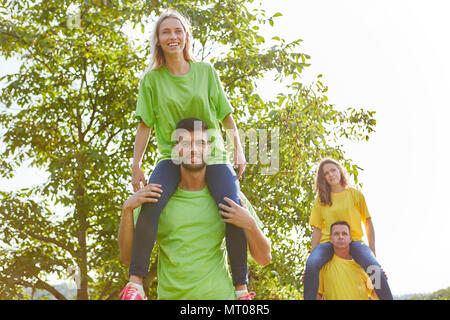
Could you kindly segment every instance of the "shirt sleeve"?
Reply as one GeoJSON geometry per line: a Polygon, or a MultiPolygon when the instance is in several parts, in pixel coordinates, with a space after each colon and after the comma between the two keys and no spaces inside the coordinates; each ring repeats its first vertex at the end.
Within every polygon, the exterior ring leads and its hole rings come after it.
{"type": "Polygon", "coordinates": [[[241,191],[240,193],[240,197],[242,200],[246,205],[250,213],[255,220],[257,225],[261,230],[264,226],[263,222],[260,220],[254,209],[249,201],[241,191]]]}
{"type": "Polygon", "coordinates": [[[213,85],[217,90],[214,101],[214,105],[216,113],[216,116],[219,121],[223,121],[224,118],[229,114],[233,112],[233,109],[229,101],[226,96],[218,75],[215,69],[211,66],[211,71],[213,75],[213,85]]]}
{"type": "Polygon", "coordinates": [[[154,107],[152,101],[152,91],[151,86],[148,85],[148,78],[146,74],[140,81],[135,117],[140,121],[144,122],[147,127],[151,128],[154,126],[156,119],[154,111],[154,107]]]}
{"type": "Polygon", "coordinates": [[[311,226],[316,227],[320,229],[323,229],[322,209],[320,205],[319,200],[317,197],[314,201],[312,209],[310,218],[309,223],[311,226]]]}
{"type": "Polygon", "coordinates": [[[133,210],[133,215],[134,227],[136,228],[137,221],[141,210],[141,206],[138,207],[133,210]]]}
{"type": "Polygon", "coordinates": [[[360,192],[361,191],[356,190],[357,200],[356,204],[359,210],[361,217],[361,219],[365,224],[366,220],[366,219],[371,218],[370,214],[368,210],[364,195],[360,192]]]}

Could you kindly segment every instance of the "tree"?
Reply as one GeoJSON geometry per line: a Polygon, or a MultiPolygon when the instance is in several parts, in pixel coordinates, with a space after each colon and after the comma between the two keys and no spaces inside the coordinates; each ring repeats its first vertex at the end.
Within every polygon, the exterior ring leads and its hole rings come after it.
{"type": "MultiPolygon", "coordinates": [[[[417,294],[411,295],[408,297],[403,299],[410,300],[450,300],[450,287],[446,287],[448,288],[441,289],[434,292],[430,294],[417,294]]],[[[402,297],[399,298],[402,299],[402,297]]]]}
{"type": "MultiPolygon", "coordinates": [[[[139,78],[145,70],[148,51],[148,24],[165,8],[171,6],[186,14],[192,21],[195,53],[198,60],[211,62],[219,72],[225,89],[235,109],[238,125],[245,133],[270,128],[268,137],[279,133],[279,170],[269,175],[261,175],[262,165],[260,161],[248,166],[242,188],[261,216],[274,247],[273,262],[266,269],[250,264],[250,282],[262,298],[293,298],[302,294],[299,278],[305,258],[309,232],[307,225],[310,206],[314,197],[312,186],[315,164],[325,155],[345,160],[339,138],[367,139],[375,124],[372,112],[350,109],[344,112],[336,111],[325,96],[326,88],[319,80],[308,87],[298,82],[310,56],[298,52],[301,40],[288,43],[278,37],[268,40],[258,33],[259,26],[273,23],[278,14],[268,17],[263,9],[246,9],[254,1],[67,1],[59,0],[50,2],[2,0],[0,7],[0,52],[5,58],[19,57],[22,64],[18,73],[1,78],[6,84],[0,95],[0,123],[5,133],[0,137],[5,149],[0,158],[2,177],[12,177],[24,161],[49,173],[48,182],[34,188],[0,193],[1,233],[5,235],[1,248],[0,267],[0,298],[22,298],[24,287],[48,290],[56,299],[67,299],[49,281],[51,274],[68,280],[75,265],[81,279],[76,299],[114,299],[127,280],[127,270],[118,260],[117,232],[122,202],[130,193],[131,164],[136,121],[134,116],[139,78]],[[286,90],[273,101],[266,101],[257,94],[257,81],[270,71],[278,73],[276,79],[286,85],[286,90]],[[140,42],[130,39],[125,30],[130,27],[139,28],[145,41],[140,42]],[[55,204],[65,206],[65,215],[57,215],[52,209],[55,204]]],[[[149,170],[156,154],[155,140],[151,140],[144,159],[149,170]]],[[[357,182],[357,166],[344,161],[357,182]]],[[[276,139],[267,146],[269,150],[277,144],[276,139]]]]}

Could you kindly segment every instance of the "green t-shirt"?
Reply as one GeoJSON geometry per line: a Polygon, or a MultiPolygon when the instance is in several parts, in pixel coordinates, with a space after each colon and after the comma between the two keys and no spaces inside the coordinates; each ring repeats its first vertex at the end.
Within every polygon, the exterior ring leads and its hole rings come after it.
{"type": "MultiPolygon", "coordinates": [[[[159,300],[231,300],[236,299],[233,283],[228,269],[225,239],[225,224],[221,219],[216,202],[206,186],[202,191],[189,191],[178,189],[172,196],[161,214],[158,227],[157,240],[159,244],[158,266],[157,271],[158,283],[157,292],[159,300]]],[[[241,192],[240,196],[261,229],[263,225],[246,197],[241,192]]],[[[134,223],[136,224],[140,210],[139,206],[134,212],[134,223]]]]}
{"type": "Polygon", "coordinates": [[[159,155],[157,162],[169,159],[176,159],[176,155],[172,155],[173,147],[175,142],[174,132],[179,121],[186,118],[197,118],[202,120],[207,124],[211,142],[211,154],[206,164],[229,164],[229,158],[226,152],[219,124],[233,110],[225,95],[217,74],[213,67],[209,64],[201,62],[196,63],[190,62],[190,69],[187,74],[180,76],[172,75],[165,66],[147,73],[143,78],[140,83],[136,112],[135,117],[143,122],[150,128],[155,127],[155,131],[159,155]]]}

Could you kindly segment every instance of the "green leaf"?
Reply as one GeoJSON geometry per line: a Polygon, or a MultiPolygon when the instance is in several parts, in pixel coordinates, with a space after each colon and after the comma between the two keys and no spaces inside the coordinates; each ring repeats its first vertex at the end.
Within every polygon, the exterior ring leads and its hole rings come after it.
{"type": "MultiPolygon", "coordinates": [[[[32,289],[39,280],[57,276],[69,280],[68,267],[83,266],[82,274],[87,281],[78,294],[77,299],[103,299],[115,297],[128,280],[127,268],[118,260],[117,232],[123,203],[130,194],[131,167],[137,123],[134,118],[139,81],[148,64],[150,31],[144,28],[169,5],[186,13],[191,21],[195,55],[216,68],[227,97],[234,108],[233,116],[240,130],[257,132],[256,147],[266,138],[267,152],[258,150],[256,163],[248,164],[241,187],[265,225],[264,231],[272,243],[272,263],[263,268],[250,261],[249,284],[261,299],[293,299],[301,296],[302,288],[301,276],[309,249],[311,230],[308,224],[311,207],[315,197],[313,185],[317,163],[323,156],[330,156],[351,164],[344,152],[345,139],[367,141],[376,127],[375,112],[350,107],[344,112],[338,112],[324,94],[329,89],[320,74],[314,84],[304,83],[302,76],[310,56],[300,51],[301,38],[288,43],[280,34],[271,38],[277,44],[267,49],[261,27],[268,20],[271,27],[281,12],[267,18],[263,7],[248,11],[249,1],[143,1],[82,1],[80,28],[67,28],[67,0],[25,2],[14,0],[0,7],[0,19],[9,31],[0,35],[0,51],[3,57],[20,56],[21,67],[16,73],[2,77],[3,86],[0,95],[0,176],[8,178],[18,174],[21,166],[32,165],[45,172],[47,180],[27,190],[0,193],[0,233],[14,250],[0,249],[0,271],[5,281],[0,281],[0,298],[5,299],[26,298],[19,283],[30,283],[32,289]],[[280,89],[272,98],[265,98],[258,88],[259,80],[273,77],[280,89]],[[139,25],[137,32],[127,35],[125,26],[139,25]]],[[[157,154],[156,140],[152,134],[144,158],[143,169],[150,173],[157,154]]],[[[148,298],[156,298],[156,286],[148,292],[148,298]]],[[[356,182],[360,168],[354,167],[351,172],[356,182]]],[[[151,259],[156,261],[156,252],[151,259]]]]}

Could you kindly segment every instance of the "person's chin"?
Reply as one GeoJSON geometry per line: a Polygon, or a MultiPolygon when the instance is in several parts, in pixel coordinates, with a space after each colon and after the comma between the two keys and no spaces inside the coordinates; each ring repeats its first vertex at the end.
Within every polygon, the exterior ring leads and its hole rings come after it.
{"type": "Polygon", "coordinates": [[[203,163],[183,163],[185,162],[181,163],[181,166],[185,169],[189,171],[199,171],[206,167],[206,163],[202,162],[203,163]]]}

